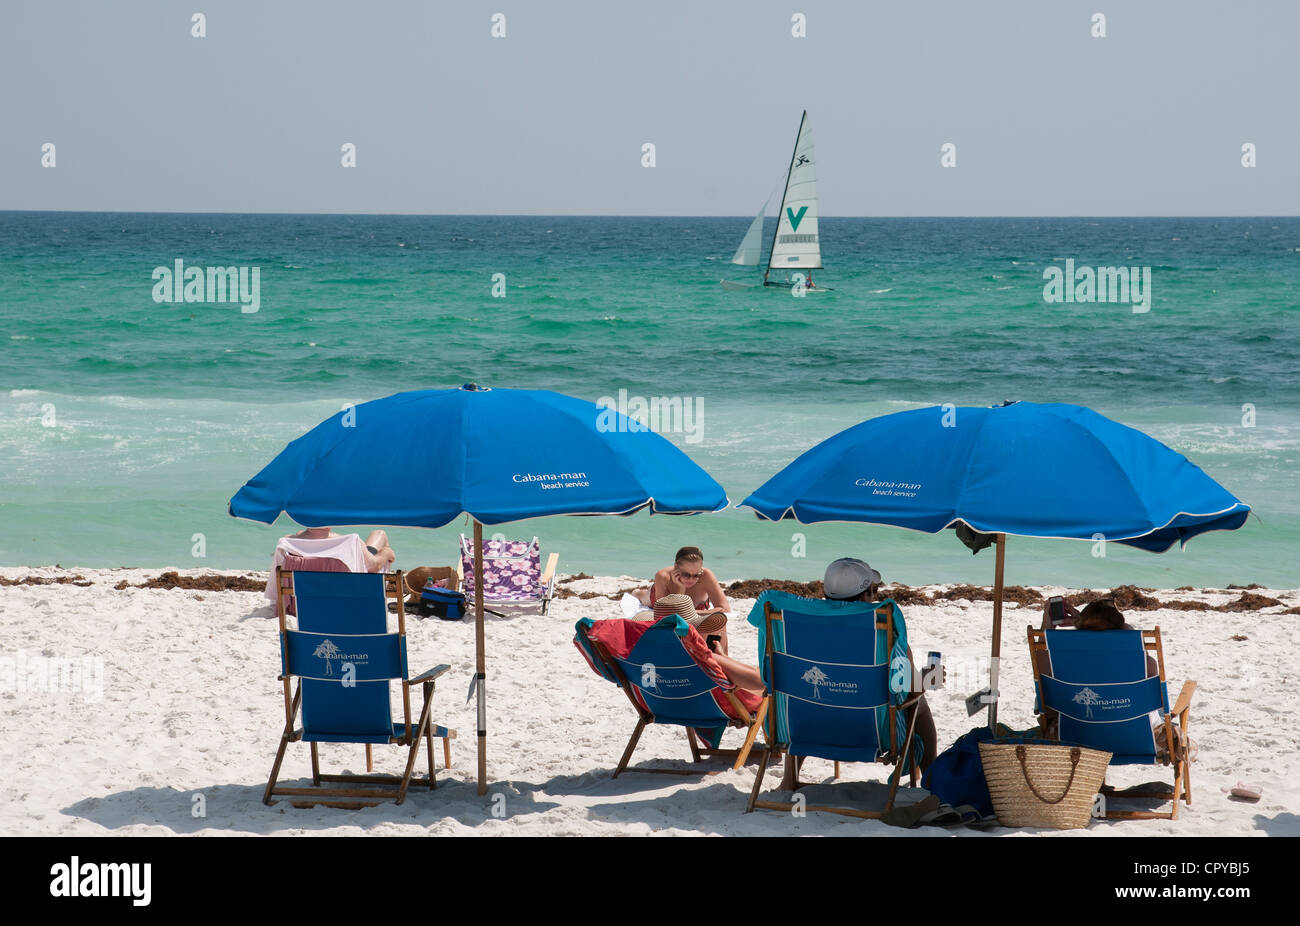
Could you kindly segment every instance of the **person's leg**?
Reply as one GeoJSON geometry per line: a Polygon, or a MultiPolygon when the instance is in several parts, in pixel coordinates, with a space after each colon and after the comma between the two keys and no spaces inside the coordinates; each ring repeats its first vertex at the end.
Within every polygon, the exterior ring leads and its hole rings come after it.
{"type": "MultiPolygon", "coordinates": [[[[927,701],[923,694],[917,708],[915,731],[922,739],[924,753],[920,766],[923,773],[937,755],[937,733],[932,714],[927,701]]],[[[922,675],[916,671],[910,646],[907,651],[910,674],[909,696],[921,690],[922,675]]],[[[946,680],[946,669],[944,669],[942,678],[946,680]]]]}
{"type": "Polygon", "coordinates": [[[804,758],[803,756],[795,757],[787,753],[785,759],[784,774],[778,789],[793,791],[800,787],[799,774],[804,758]]]}
{"type": "Polygon", "coordinates": [[[916,733],[921,737],[923,745],[923,758],[919,764],[922,774],[926,771],[937,755],[937,730],[927,701],[923,696],[917,707],[916,726],[916,733]]]}
{"type": "Polygon", "coordinates": [[[648,608],[652,607],[650,599],[650,587],[634,589],[631,593],[641,604],[648,608]]]}

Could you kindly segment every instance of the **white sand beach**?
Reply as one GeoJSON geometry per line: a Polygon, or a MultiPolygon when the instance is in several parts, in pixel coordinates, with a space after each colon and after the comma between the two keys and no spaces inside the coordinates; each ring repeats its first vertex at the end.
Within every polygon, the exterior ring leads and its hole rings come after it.
{"type": "MultiPolygon", "coordinates": [[[[0,794],[0,831],[6,835],[613,835],[849,835],[988,838],[1041,831],[924,827],[910,830],[824,813],[743,812],[754,772],[713,763],[694,776],[612,773],[636,720],[622,692],[593,673],[572,644],[575,620],[621,616],[617,602],[605,596],[647,580],[624,576],[571,580],[563,588],[600,597],[559,599],[549,615],[487,620],[490,791],[475,793],[474,708],[466,699],[474,661],[473,623],[411,618],[408,624],[411,671],[449,663],[434,700],[434,720],[458,729],[451,771],[440,772],[437,790],[412,789],[406,802],[355,811],[263,805],[260,800],[284,723],[274,611],[259,592],[127,588],[159,574],[163,569],[9,568],[0,569],[4,579],[61,578],[66,583],[0,586],[0,618],[6,641],[0,656],[0,730],[5,758],[0,794]]],[[[1191,772],[1192,800],[1175,821],[1107,821],[1063,835],[1300,835],[1300,701],[1295,652],[1300,590],[1253,590],[1283,604],[1240,613],[1218,609],[1241,596],[1240,590],[1156,591],[1159,600],[1206,601],[1210,609],[1127,612],[1130,624],[1162,628],[1171,692],[1195,679],[1190,728],[1200,752],[1191,772]],[[1239,802],[1220,790],[1241,780],[1262,786],[1258,803],[1239,802]]],[[[963,699],[986,682],[992,605],[957,600],[904,607],[913,652],[942,651],[948,672],[946,687],[929,695],[942,749],[981,721],[967,716],[963,699]]],[[[1040,608],[1009,605],[1004,614],[1001,720],[1016,729],[1031,727],[1033,698],[1025,626],[1039,623],[1040,608]]],[[[679,727],[650,727],[642,738],[632,764],[687,766],[690,752],[679,727]]],[[[880,801],[885,766],[851,765],[840,782],[816,787],[836,799],[880,801]]],[[[732,600],[731,655],[756,662],[756,632],[744,621],[753,600],[732,600]]],[[[325,769],[365,771],[362,746],[341,745],[322,748],[325,769]]],[[[1167,777],[1165,767],[1111,770],[1110,783],[1121,785],[1167,777]]],[[[281,778],[309,778],[308,747],[293,744],[281,778]]],[[[400,771],[406,754],[397,747],[376,747],[376,771],[400,771]]],[[[802,776],[813,783],[830,779],[831,763],[809,759],[802,776]]],[[[741,733],[728,730],[726,744],[739,744],[741,733]]],[[[184,576],[213,575],[209,570],[180,570],[184,576]]],[[[265,573],[221,573],[264,580],[265,573]]]]}

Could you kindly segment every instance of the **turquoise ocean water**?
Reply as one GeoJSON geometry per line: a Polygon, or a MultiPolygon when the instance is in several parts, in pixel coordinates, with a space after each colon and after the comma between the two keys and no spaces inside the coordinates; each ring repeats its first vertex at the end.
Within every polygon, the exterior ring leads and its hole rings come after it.
{"type": "MultiPolygon", "coordinates": [[[[592,400],[603,396],[686,397],[699,412],[700,435],[666,434],[720,480],[736,503],[807,447],[862,419],[923,404],[990,405],[1007,399],[1078,402],[1147,432],[1192,459],[1258,513],[1241,532],[1210,534],[1161,556],[1111,546],[1098,558],[1087,543],[1010,539],[1009,583],[1300,586],[1300,315],[1300,219],[821,219],[825,268],[816,280],[837,290],[798,299],[783,291],[726,292],[717,281],[758,278],[728,262],[748,223],[742,218],[461,217],[8,213],[0,221],[0,565],[265,568],[276,537],[288,530],[236,521],[225,512],[229,497],[291,440],[343,406],[410,389],[479,384],[556,390],[592,400]],[[1079,266],[1150,266],[1151,311],[1136,315],[1127,303],[1045,303],[1043,271],[1070,258],[1079,266]],[[242,266],[259,269],[260,310],[245,314],[236,303],[155,303],[153,270],[180,260],[187,266],[242,266]],[[492,298],[493,274],[504,274],[505,298],[492,298]]],[[[551,518],[520,524],[509,534],[540,535],[568,572],[651,574],[682,544],[697,544],[723,577],[818,577],[828,559],[862,555],[892,580],[992,582],[992,553],[973,557],[948,533],[932,536],[881,527],[760,522],[747,510],[690,518],[551,518]]],[[[451,562],[459,523],[437,530],[390,531],[402,567],[451,562]]]]}

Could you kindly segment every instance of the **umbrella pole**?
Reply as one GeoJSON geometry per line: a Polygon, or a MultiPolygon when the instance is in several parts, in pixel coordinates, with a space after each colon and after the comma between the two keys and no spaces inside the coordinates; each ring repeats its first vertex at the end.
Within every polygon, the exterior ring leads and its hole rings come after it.
{"type": "Polygon", "coordinates": [[[474,523],[474,548],[476,672],[478,766],[478,795],[485,795],[487,790],[486,729],[485,654],[482,535],[482,524],[475,518],[474,523]]]}
{"type": "Polygon", "coordinates": [[[1001,636],[1004,580],[1004,567],[1006,535],[998,532],[995,542],[995,572],[993,614],[993,628],[990,671],[990,686],[989,723],[990,730],[996,730],[1001,636]]]}

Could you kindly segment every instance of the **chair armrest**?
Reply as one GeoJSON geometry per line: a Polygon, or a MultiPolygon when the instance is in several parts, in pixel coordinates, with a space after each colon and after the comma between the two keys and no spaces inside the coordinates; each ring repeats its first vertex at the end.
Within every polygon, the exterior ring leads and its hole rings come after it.
{"type": "Polygon", "coordinates": [[[1175,704],[1172,709],[1171,714],[1175,716],[1180,716],[1189,707],[1191,699],[1197,684],[1195,681],[1186,681],[1182,688],[1175,704]]]}
{"type": "Polygon", "coordinates": [[[552,552],[548,557],[545,569],[541,577],[541,585],[549,587],[554,578],[558,559],[558,553],[552,552]]]}
{"type": "Polygon", "coordinates": [[[418,676],[408,679],[409,684],[421,683],[427,681],[432,681],[450,670],[451,666],[443,664],[430,669],[418,676]]]}

